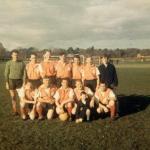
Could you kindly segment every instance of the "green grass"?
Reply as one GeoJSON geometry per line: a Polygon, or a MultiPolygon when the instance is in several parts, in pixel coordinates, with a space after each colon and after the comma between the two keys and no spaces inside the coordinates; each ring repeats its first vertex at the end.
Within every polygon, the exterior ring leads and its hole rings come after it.
{"type": "Polygon", "coordinates": [[[150,63],[127,63],[123,64],[123,62],[121,65],[121,63],[115,66],[118,68],[127,68],[125,69],[129,68],[133,68],[138,69],[136,68],[142,69],[147,68],[145,69],[150,69],[150,63]]]}
{"type": "Polygon", "coordinates": [[[150,146],[150,108],[149,104],[150,98],[148,95],[150,94],[150,67],[145,67],[133,68],[126,66],[117,68],[119,79],[119,85],[117,93],[123,95],[120,101],[122,102],[121,107],[123,113],[121,118],[111,124],[108,117],[102,120],[100,119],[96,120],[91,123],[83,123],[78,125],[73,122],[61,122],[57,119],[50,121],[45,120],[43,121],[37,121],[39,120],[31,121],[32,120],[23,121],[18,117],[11,116],[11,105],[8,91],[5,90],[3,73],[4,71],[4,64],[1,63],[0,66],[1,73],[0,74],[0,134],[0,150],[4,149],[5,150],[46,150],[60,149],[71,150],[96,150],[94,149],[101,150],[99,149],[106,150],[110,149],[114,150],[118,149],[119,150],[148,150],[150,146]]]}
{"type": "Polygon", "coordinates": [[[136,68],[138,67],[131,67],[126,66],[122,67],[118,67],[117,70],[119,78],[119,81],[118,94],[123,94],[127,95],[131,94],[146,95],[150,94],[150,66],[149,68],[144,66],[140,67],[136,68]]]}

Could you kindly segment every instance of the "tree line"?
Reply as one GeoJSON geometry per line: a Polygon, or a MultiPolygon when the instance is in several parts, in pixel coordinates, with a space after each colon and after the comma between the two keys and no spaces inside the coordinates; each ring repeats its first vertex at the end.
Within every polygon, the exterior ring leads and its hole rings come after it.
{"type": "MultiPolygon", "coordinates": [[[[110,56],[110,57],[117,58],[138,57],[137,56],[137,55],[146,56],[150,56],[150,49],[142,49],[134,48],[120,49],[121,48],[114,49],[103,48],[105,49],[98,48],[94,48],[94,46],[92,46],[90,47],[85,49],[81,48],[76,48],[70,47],[66,49],[58,48],[54,48],[42,49],[42,50],[35,47],[24,48],[20,47],[15,49],[18,50],[23,59],[27,59],[29,58],[31,53],[36,53],[39,58],[42,58],[42,56],[45,50],[47,50],[51,51],[53,55],[61,55],[63,53],[73,55],[71,54],[87,55],[96,56],[100,56],[104,54],[106,54],[110,56]]],[[[2,43],[0,43],[0,59],[9,59],[10,57],[11,50],[7,50],[6,47],[5,49],[2,43]]]]}

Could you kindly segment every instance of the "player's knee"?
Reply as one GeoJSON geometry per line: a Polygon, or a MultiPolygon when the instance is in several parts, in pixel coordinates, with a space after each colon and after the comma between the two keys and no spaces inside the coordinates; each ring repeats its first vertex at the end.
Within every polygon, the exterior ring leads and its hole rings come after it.
{"type": "Polygon", "coordinates": [[[25,102],[21,101],[20,102],[20,107],[23,108],[25,107],[25,102]]]}
{"type": "Polygon", "coordinates": [[[97,113],[101,113],[101,112],[100,108],[97,108],[97,113]]]}
{"type": "Polygon", "coordinates": [[[109,103],[109,107],[111,107],[115,105],[115,103],[112,99],[109,103]]]}
{"type": "Polygon", "coordinates": [[[37,113],[40,114],[42,113],[43,109],[41,103],[37,103],[36,108],[37,113]]]}

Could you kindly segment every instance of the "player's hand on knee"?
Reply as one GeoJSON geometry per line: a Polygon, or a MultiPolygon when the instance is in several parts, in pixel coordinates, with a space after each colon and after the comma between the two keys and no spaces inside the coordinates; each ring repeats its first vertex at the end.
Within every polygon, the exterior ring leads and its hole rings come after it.
{"type": "Polygon", "coordinates": [[[109,112],[109,109],[106,107],[104,107],[104,111],[105,113],[109,112]]]}
{"type": "Polygon", "coordinates": [[[99,107],[98,106],[97,111],[99,114],[103,112],[104,111],[103,108],[99,107]]]}

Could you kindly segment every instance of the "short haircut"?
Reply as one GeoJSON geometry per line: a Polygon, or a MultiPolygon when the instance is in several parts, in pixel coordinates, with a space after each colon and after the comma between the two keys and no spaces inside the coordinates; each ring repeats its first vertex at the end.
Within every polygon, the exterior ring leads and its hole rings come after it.
{"type": "Polygon", "coordinates": [[[33,52],[30,54],[30,56],[33,55],[37,57],[37,54],[33,52]]]}
{"type": "Polygon", "coordinates": [[[104,84],[107,89],[108,87],[105,82],[101,82],[100,85],[103,84],[104,84]]]}
{"type": "Polygon", "coordinates": [[[60,56],[64,56],[62,55],[66,56],[68,55],[64,52],[62,52],[61,51],[60,56]]]}
{"type": "Polygon", "coordinates": [[[86,55],[86,59],[89,58],[93,59],[92,58],[92,56],[90,55],[86,55]]]}
{"type": "Polygon", "coordinates": [[[78,55],[74,55],[74,58],[80,59],[80,56],[78,55]]]}
{"type": "Polygon", "coordinates": [[[42,54],[46,54],[46,52],[50,52],[51,54],[51,50],[46,49],[42,50],[45,52],[42,54]]]}
{"type": "Polygon", "coordinates": [[[111,57],[107,54],[104,54],[100,57],[103,58],[108,58],[111,57]]]}
{"type": "Polygon", "coordinates": [[[17,50],[12,50],[11,52],[11,56],[13,53],[19,54],[19,51],[17,50]]]}

